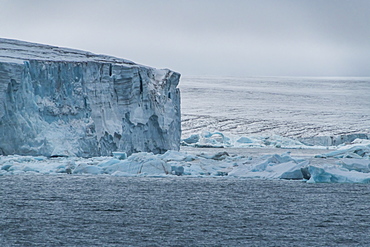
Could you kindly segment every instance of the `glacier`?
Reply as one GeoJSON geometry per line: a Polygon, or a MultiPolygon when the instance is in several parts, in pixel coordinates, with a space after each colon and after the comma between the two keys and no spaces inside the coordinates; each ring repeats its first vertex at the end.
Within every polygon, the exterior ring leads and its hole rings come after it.
{"type": "Polygon", "coordinates": [[[0,133],[2,138],[0,144],[0,176],[17,175],[38,175],[43,174],[63,176],[86,175],[136,177],[222,177],[226,179],[280,179],[304,181],[308,183],[370,183],[370,137],[368,129],[368,79],[305,79],[296,84],[297,79],[255,78],[246,80],[224,79],[211,83],[197,78],[182,84],[182,101],[180,105],[179,73],[166,69],[158,69],[136,64],[128,60],[76,50],[0,38],[0,133]],[[358,87],[346,87],[354,81],[358,87]],[[219,98],[228,98],[221,106],[219,98]],[[348,94],[356,97],[341,97],[348,94]],[[181,124],[181,110],[184,116],[181,124]]]}
{"type": "Polygon", "coordinates": [[[75,156],[79,157],[110,156],[114,151],[130,154],[138,152],[164,153],[168,150],[179,150],[181,131],[180,92],[178,86],[180,74],[168,69],[157,69],[137,64],[128,60],[76,50],[7,39],[0,39],[0,155],[26,155],[52,157],[75,156]]]}

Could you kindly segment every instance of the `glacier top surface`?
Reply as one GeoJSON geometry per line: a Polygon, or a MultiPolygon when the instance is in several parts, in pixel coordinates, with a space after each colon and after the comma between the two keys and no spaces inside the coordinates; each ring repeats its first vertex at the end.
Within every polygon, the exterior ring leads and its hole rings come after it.
{"type": "Polygon", "coordinates": [[[26,60],[58,61],[67,62],[103,62],[119,64],[136,65],[135,63],[129,60],[114,57],[105,55],[98,55],[90,52],[78,50],[73,49],[34,43],[10,39],[0,38],[0,62],[15,63],[22,63],[26,60]]]}

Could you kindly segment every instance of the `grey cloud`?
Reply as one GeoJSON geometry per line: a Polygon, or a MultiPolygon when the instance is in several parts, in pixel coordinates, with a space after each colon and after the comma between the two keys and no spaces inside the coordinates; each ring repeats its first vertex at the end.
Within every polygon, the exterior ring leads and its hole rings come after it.
{"type": "Polygon", "coordinates": [[[53,1],[39,0],[29,1],[11,0],[0,0],[0,32],[3,37],[13,38],[81,49],[123,57],[141,63],[157,67],[169,67],[184,74],[227,75],[247,76],[253,75],[352,76],[370,76],[370,30],[367,26],[370,21],[370,1],[362,0],[351,1],[347,0],[326,1],[312,0],[248,0],[230,0],[226,1],[208,0],[182,0],[172,1],[168,0],[146,1],[92,0],[88,1],[78,0],[53,1]]]}

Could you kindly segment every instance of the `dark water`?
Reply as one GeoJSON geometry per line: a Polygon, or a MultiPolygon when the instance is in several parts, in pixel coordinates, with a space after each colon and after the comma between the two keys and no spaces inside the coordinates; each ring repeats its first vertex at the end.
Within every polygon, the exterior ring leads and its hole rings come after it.
{"type": "Polygon", "coordinates": [[[105,176],[10,176],[0,178],[0,246],[370,246],[370,185],[354,184],[307,184],[295,181],[241,180],[216,178],[124,178],[105,176]]]}

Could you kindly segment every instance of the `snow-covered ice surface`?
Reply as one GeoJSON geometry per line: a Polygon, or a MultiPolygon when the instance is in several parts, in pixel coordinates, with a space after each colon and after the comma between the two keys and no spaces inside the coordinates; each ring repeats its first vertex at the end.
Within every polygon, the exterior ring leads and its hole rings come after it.
{"type": "Polygon", "coordinates": [[[349,142],[370,134],[370,78],[327,78],[263,77],[236,78],[228,77],[222,78],[216,77],[185,77],[181,79],[180,87],[182,94],[182,138],[187,138],[192,134],[199,134],[203,131],[220,132],[226,135],[233,134],[239,136],[256,136],[263,137],[280,136],[296,139],[309,145],[338,145],[344,142],[349,142]]]}

